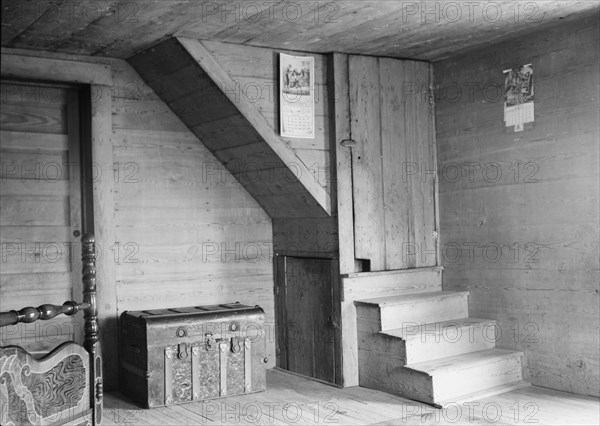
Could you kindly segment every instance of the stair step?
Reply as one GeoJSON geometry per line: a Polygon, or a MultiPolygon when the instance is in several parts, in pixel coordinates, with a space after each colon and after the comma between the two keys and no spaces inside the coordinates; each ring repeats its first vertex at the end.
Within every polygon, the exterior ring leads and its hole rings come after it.
{"type": "Polygon", "coordinates": [[[469,291],[433,291],[431,292],[427,292],[397,295],[357,300],[355,303],[359,303],[383,306],[389,306],[416,303],[428,303],[433,301],[456,297],[458,295],[468,295],[469,291]]]}
{"type": "Polygon", "coordinates": [[[431,292],[373,298],[355,301],[355,303],[379,307],[381,318],[381,331],[392,330],[416,324],[437,322],[468,317],[468,292],[458,292],[438,291],[431,292]]]}
{"type": "Polygon", "coordinates": [[[494,348],[496,340],[496,320],[470,318],[457,319],[425,324],[407,324],[402,328],[380,332],[383,334],[399,338],[405,341],[406,364],[410,364],[462,354],[494,348]]]}
{"type": "Polygon", "coordinates": [[[412,395],[405,395],[410,398],[438,405],[441,401],[448,402],[455,402],[455,400],[461,400],[467,395],[522,381],[521,358],[522,352],[500,349],[495,348],[405,365],[405,369],[413,374],[414,385],[410,387],[412,395]]]}
{"type": "Polygon", "coordinates": [[[493,349],[483,350],[455,356],[451,356],[428,361],[410,364],[406,365],[407,368],[420,371],[425,372],[432,376],[439,374],[444,374],[449,371],[454,373],[460,370],[471,369],[479,366],[488,364],[500,358],[508,356],[520,357],[524,354],[522,352],[496,348],[493,349]]]}
{"type": "Polygon", "coordinates": [[[343,289],[344,297],[351,301],[378,297],[427,292],[442,291],[441,276],[443,267],[439,266],[437,267],[422,267],[410,269],[352,273],[343,275],[343,289]]]}

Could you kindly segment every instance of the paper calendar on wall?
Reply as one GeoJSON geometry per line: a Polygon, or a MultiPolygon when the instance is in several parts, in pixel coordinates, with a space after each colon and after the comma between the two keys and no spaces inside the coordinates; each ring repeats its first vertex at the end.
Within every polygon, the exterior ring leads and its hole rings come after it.
{"type": "Polygon", "coordinates": [[[298,138],[314,138],[315,134],[314,97],[314,57],[300,57],[288,55],[281,53],[280,58],[280,136],[298,138]]]}
{"type": "Polygon", "coordinates": [[[507,127],[511,126],[515,126],[515,132],[524,130],[523,124],[534,121],[534,95],[533,72],[532,64],[528,64],[520,67],[506,70],[503,71],[505,75],[504,120],[507,127]]]}

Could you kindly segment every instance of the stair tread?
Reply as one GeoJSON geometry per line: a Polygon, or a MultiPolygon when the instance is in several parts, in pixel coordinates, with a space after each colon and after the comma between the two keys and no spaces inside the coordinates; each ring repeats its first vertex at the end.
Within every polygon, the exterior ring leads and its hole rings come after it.
{"type": "Polygon", "coordinates": [[[445,327],[451,327],[458,326],[462,327],[477,326],[481,326],[485,324],[496,324],[497,320],[473,318],[469,317],[465,318],[418,324],[416,328],[415,325],[411,325],[395,329],[380,332],[380,333],[396,337],[405,340],[412,338],[418,338],[420,339],[423,334],[428,335],[439,334],[443,331],[445,327]]]}
{"type": "Polygon", "coordinates": [[[446,401],[440,401],[437,405],[442,407],[447,406],[456,406],[456,404],[461,404],[465,402],[479,400],[511,391],[532,385],[528,382],[523,380],[518,380],[512,382],[506,383],[470,393],[453,397],[446,401]]]}
{"type": "Polygon", "coordinates": [[[469,294],[469,291],[437,291],[433,292],[429,292],[408,294],[401,295],[381,297],[359,300],[355,301],[355,303],[359,303],[383,306],[388,306],[425,301],[455,297],[461,297],[469,294]]]}
{"type": "Polygon", "coordinates": [[[493,348],[454,356],[425,361],[407,365],[404,367],[414,370],[424,372],[430,375],[442,373],[448,370],[456,371],[462,369],[466,369],[485,364],[503,357],[512,356],[522,356],[523,352],[496,348],[493,348]]]}
{"type": "Polygon", "coordinates": [[[404,275],[412,273],[417,273],[425,271],[435,271],[442,272],[445,268],[442,266],[429,266],[425,267],[421,267],[409,269],[398,269],[382,271],[359,272],[344,274],[341,276],[344,278],[351,278],[374,277],[383,276],[404,275]]]}

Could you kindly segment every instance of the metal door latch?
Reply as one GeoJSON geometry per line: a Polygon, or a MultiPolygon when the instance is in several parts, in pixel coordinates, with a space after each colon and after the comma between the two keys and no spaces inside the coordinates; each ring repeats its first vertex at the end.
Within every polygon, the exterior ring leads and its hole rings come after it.
{"type": "Polygon", "coordinates": [[[237,339],[233,339],[232,337],[231,344],[231,350],[233,353],[237,353],[240,352],[241,348],[241,345],[239,340],[237,339]]]}
{"type": "Polygon", "coordinates": [[[179,359],[186,359],[188,356],[188,352],[186,343],[180,343],[178,346],[179,353],[178,355],[179,359]]]}

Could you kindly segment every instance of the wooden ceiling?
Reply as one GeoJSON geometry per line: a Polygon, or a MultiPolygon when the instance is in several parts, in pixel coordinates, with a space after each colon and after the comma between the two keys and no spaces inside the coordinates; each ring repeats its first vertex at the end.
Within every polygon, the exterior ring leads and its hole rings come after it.
{"type": "Polygon", "coordinates": [[[573,1],[449,1],[361,0],[210,0],[2,0],[2,46],[79,54],[126,58],[170,36],[177,36],[283,49],[317,52],[339,52],[376,55],[436,61],[482,45],[552,25],[561,19],[571,19],[597,10],[600,6],[599,0],[573,1]]]}

